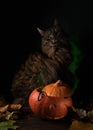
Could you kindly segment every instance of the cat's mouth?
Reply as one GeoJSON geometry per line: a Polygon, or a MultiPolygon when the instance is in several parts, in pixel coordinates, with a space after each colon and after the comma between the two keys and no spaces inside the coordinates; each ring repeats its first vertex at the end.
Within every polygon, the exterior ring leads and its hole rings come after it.
{"type": "Polygon", "coordinates": [[[55,47],[56,49],[57,45],[58,44],[54,43],[49,46],[54,47],[55,47]]]}

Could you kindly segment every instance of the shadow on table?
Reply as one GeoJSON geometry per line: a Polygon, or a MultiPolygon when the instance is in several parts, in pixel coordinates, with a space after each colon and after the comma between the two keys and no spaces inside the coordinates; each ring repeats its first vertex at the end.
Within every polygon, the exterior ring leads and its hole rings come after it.
{"type": "Polygon", "coordinates": [[[19,127],[18,130],[68,130],[71,123],[71,120],[67,119],[53,120],[44,120],[35,116],[32,117],[28,119],[24,119],[19,121],[18,123],[19,127]]]}

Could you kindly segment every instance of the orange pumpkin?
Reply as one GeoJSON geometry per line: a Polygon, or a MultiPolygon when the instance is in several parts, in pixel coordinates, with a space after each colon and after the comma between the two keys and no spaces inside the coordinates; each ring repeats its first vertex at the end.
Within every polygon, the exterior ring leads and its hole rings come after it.
{"type": "Polygon", "coordinates": [[[65,84],[61,84],[63,83],[59,80],[55,83],[52,83],[47,85],[44,87],[43,87],[42,91],[38,91],[40,90],[37,88],[31,92],[30,96],[29,97],[29,104],[32,111],[37,115],[42,118],[49,119],[59,119],[64,117],[68,114],[69,110],[73,105],[72,99],[71,96],[71,90],[69,86],[70,85],[65,84]]]}
{"type": "Polygon", "coordinates": [[[48,96],[59,97],[69,97],[73,94],[72,93],[71,89],[69,85],[65,83],[61,83],[63,82],[60,80],[57,81],[57,82],[46,85],[42,90],[42,91],[46,92],[48,96]]]}

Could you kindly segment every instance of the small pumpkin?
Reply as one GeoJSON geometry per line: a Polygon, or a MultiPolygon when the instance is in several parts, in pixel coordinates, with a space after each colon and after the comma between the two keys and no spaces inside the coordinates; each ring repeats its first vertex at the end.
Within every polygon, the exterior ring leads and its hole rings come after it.
{"type": "Polygon", "coordinates": [[[29,97],[29,104],[32,111],[37,115],[42,118],[49,119],[59,119],[64,117],[68,114],[69,110],[73,105],[72,99],[71,96],[71,90],[68,84],[62,84],[62,83],[59,79],[56,83],[52,83],[45,86],[44,86],[42,90],[40,90],[37,88],[32,91],[29,97]]]}
{"type": "Polygon", "coordinates": [[[73,94],[72,93],[70,86],[68,84],[64,83],[60,80],[57,80],[57,82],[46,85],[42,90],[42,91],[46,92],[48,96],[59,97],[69,97],[73,94]]]}

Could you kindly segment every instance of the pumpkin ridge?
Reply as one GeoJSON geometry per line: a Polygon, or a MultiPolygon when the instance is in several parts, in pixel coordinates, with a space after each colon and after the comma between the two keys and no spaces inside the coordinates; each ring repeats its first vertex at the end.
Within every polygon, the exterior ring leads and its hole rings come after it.
{"type": "MultiPolygon", "coordinates": [[[[64,92],[65,92],[65,87],[68,87],[68,85],[67,84],[63,84],[63,82],[61,80],[58,80],[55,83],[51,83],[51,84],[45,86],[43,89],[43,91],[47,93],[48,96],[53,96],[53,97],[62,97],[64,95],[64,92]]],[[[67,93],[69,93],[69,91],[67,90],[68,92],[67,93]]],[[[69,88],[68,88],[69,89],[69,88]]]]}

